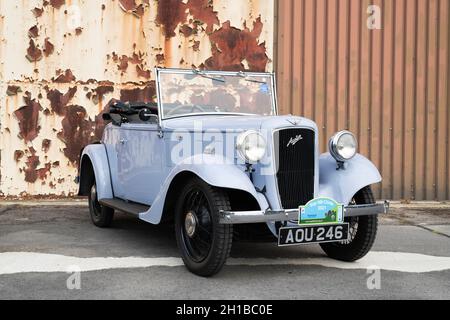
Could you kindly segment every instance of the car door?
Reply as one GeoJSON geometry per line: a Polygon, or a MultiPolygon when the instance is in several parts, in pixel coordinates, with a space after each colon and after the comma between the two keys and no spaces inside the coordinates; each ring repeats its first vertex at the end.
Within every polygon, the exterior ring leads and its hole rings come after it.
{"type": "Polygon", "coordinates": [[[125,195],[124,187],[119,178],[118,170],[119,160],[119,155],[123,155],[123,145],[121,142],[124,138],[124,132],[120,126],[112,125],[108,125],[105,129],[103,140],[107,153],[111,178],[111,180],[114,197],[124,199],[125,195]]]}
{"type": "Polygon", "coordinates": [[[130,123],[122,125],[120,144],[121,145],[118,156],[118,180],[125,195],[124,199],[142,204],[151,205],[158,194],[164,179],[163,165],[164,147],[163,140],[159,135],[159,127],[155,124],[137,124],[130,123]]]}

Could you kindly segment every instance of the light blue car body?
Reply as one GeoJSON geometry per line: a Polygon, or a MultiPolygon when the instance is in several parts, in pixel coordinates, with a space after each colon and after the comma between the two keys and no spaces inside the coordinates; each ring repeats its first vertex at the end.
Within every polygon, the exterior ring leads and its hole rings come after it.
{"type": "MultiPolygon", "coordinates": [[[[153,224],[160,223],[169,188],[173,180],[181,173],[189,172],[199,177],[212,186],[222,188],[241,190],[250,194],[254,197],[262,210],[270,209],[275,210],[281,209],[275,179],[269,176],[254,174],[252,182],[244,166],[237,163],[236,159],[213,159],[221,156],[202,153],[188,157],[176,164],[171,163],[167,156],[175,144],[170,137],[174,129],[185,129],[188,135],[194,135],[193,118],[185,117],[183,118],[163,121],[161,129],[155,124],[124,124],[120,127],[110,124],[106,127],[101,144],[89,145],[83,150],[82,159],[89,158],[92,164],[97,184],[98,200],[104,199],[119,198],[151,206],[149,210],[140,214],[139,218],[153,224]],[[265,186],[265,193],[260,192],[265,186]],[[164,136],[160,138],[161,131],[164,136]]],[[[316,170],[315,197],[329,197],[343,204],[348,204],[356,193],[364,187],[381,181],[380,174],[372,162],[359,154],[347,162],[346,169],[336,170],[336,160],[328,153],[316,156],[316,170]]],[[[237,133],[250,129],[271,129],[293,127],[310,128],[317,132],[317,126],[311,121],[303,118],[290,116],[265,117],[255,116],[227,116],[215,117],[206,115],[194,120],[205,122],[205,127],[224,128],[235,127],[237,133]],[[293,126],[288,120],[299,124],[293,126]]],[[[272,153],[268,152],[265,157],[271,157],[272,153]]],[[[209,140],[202,145],[208,145],[209,140]]]]}
{"type": "MultiPolygon", "coordinates": [[[[80,163],[90,159],[94,173],[99,200],[117,198],[149,206],[148,210],[139,214],[140,219],[156,225],[161,222],[169,190],[173,181],[181,174],[189,173],[198,177],[214,187],[238,190],[245,192],[254,198],[262,211],[267,209],[278,210],[283,209],[280,203],[273,165],[273,151],[270,136],[274,130],[289,128],[307,128],[315,131],[315,197],[329,197],[343,204],[348,204],[356,193],[363,188],[381,181],[380,173],[371,161],[358,154],[346,163],[345,167],[337,171],[336,160],[328,153],[319,155],[318,127],[314,122],[305,118],[293,116],[276,116],[205,114],[161,120],[157,123],[125,123],[120,126],[108,124],[105,129],[101,143],[87,146],[82,152],[80,163]],[[251,179],[245,165],[239,162],[238,156],[226,157],[220,152],[209,152],[208,147],[213,141],[217,142],[221,140],[235,141],[236,137],[245,130],[254,130],[267,133],[267,151],[262,162],[265,166],[257,164],[251,179]],[[195,141],[198,145],[198,150],[189,154],[175,162],[170,157],[182,140],[195,141]]],[[[275,233],[272,223],[268,223],[269,228],[275,233]]],[[[227,147],[234,148],[234,143],[227,147]]]]}

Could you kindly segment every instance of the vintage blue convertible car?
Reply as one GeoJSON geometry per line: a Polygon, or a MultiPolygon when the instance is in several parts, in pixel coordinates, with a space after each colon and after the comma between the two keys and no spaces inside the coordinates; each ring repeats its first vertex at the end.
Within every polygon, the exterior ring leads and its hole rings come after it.
{"type": "Polygon", "coordinates": [[[376,167],[368,160],[357,153],[357,142],[353,134],[347,131],[339,132],[329,139],[329,153],[319,155],[318,128],[313,121],[292,115],[278,116],[275,80],[273,73],[222,72],[170,69],[156,69],[157,85],[157,104],[117,102],[103,118],[110,123],[106,127],[101,142],[87,146],[82,152],[80,161],[79,194],[88,198],[92,222],[99,227],[110,227],[115,209],[132,214],[149,223],[158,224],[164,221],[174,222],[177,241],[183,261],[189,270],[201,276],[210,276],[220,271],[230,253],[233,238],[261,234],[262,226],[280,246],[318,243],[329,257],[345,261],[354,261],[363,257],[371,249],[377,233],[378,214],[387,212],[389,204],[374,202],[371,185],[381,182],[381,177],[376,167]]]}

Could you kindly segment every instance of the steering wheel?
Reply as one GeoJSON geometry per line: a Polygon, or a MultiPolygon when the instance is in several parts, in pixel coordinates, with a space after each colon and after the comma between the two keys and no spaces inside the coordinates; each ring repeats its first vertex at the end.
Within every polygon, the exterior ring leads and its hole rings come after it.
{"type": "Polygon", "coordinates": [[[199,110],[201,112],[205,112],[205,110],[201,107],[197,105],[191,104],[187,104],[185,105],[180,105],[169,111],[166,115],[166,116],[170,116],[174,114],[178,111],[185,108],[191,107],[191,111],[189,112],[193,113],[195,109],[199,110]]]}

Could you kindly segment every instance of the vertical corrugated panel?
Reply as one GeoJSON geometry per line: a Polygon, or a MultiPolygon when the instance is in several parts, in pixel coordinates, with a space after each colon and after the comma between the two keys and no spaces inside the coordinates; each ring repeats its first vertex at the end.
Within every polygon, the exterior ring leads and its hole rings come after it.
{"type": "Polygon", "coordinates": [[[449,51],[450,27],[449,0],[279,0],[277,11],[277,58],[276,65],[279,81],[279,101],[281,112],[305,116],[316,120],[320,131],[322,151],[326,151],[326,141],[337,130],[348,129],[356,134],[360,143],[360,152],[371,159],[383,174],[383,183],[375,188],[377,197],[394,199],[437,200],[450,199],[450,180],[450,151],[448,138],[450,134],[450,110],[449,95],[450,55],[449,51]],[[370,30],[367,26],[368,8],[371,4],[381,7],[381,30],[370,30]]]}

